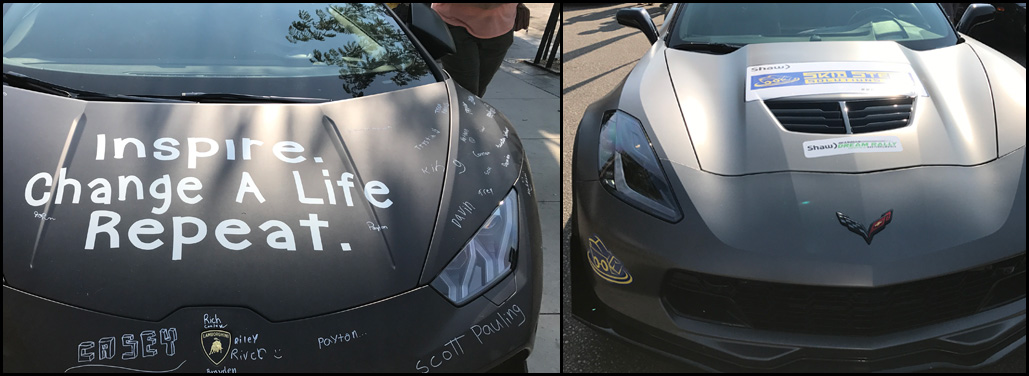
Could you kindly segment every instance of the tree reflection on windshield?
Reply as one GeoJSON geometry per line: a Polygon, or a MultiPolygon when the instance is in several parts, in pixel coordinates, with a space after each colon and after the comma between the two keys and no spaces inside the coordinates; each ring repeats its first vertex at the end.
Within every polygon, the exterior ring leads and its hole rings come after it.
{"type": "Polygon", "coordinates": [[[315,10],[313,16],[307,11],[301,9],[298,13],[299,20],[291,22],[286,38],[290,43],[307,42],[313,40],[323,42],[341,36],[342,46],[323,51],[316,48],[311,53],[310,63],[338,66],[343,90],[355,97],[363,96],[365,89],[381,75],[392,74],[390,80],[399,87],[428,74],[428,65],[417,52],[403,31],[387,18],[383,11],[370,4],[341,4],[315,10]]]}

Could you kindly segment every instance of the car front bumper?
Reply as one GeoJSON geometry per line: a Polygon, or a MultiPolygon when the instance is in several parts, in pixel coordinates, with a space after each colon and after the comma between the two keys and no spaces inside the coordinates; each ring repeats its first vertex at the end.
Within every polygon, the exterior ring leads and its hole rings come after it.
{"type": "MultiPolygon", "coordinates": [[[[249,308],[219,306],[183,307],[155,322],[131,319],[71,306],[28,293],[5,285],[3,291],[4,372],[57,372],[130,370],[134,371],[241,372],[472,372],[489,370],[509,360],[525,359],[533,348],[542,293],[541,248],[539,220],[535,198],[520,194],[520,229],[518,259],[514,271],[485,293],[458,308],[429,286],[422,286],[398,295],[335,313],[281,322],[271,322],[249,308]],[[220,350],[212,352],[211,342],[202,340],[203,333],[215,330],[226,331],[230,336],[220,350]]],[[[128,281],[110,281],[114,283],[132,283],[128,281]]]]}
{"type": "MultiPolygon", "coordinates": [[[[1025,344],[1026,307],[1023,289],[1022,298],[965,316],[873,334],[823,334],[731,325],[681,314],[673,308],[665,291],[669,277],[676,272],[710,264],[714,261],[701,253],[691,253],[686,245],[718,247],[712,240],[685,228],[698,222],[687,207],[687,218],[676,224],[669,224],[635,210],[606,192],[597,181],[575,181],[570,259],[572,315],[595,329],[684,362],[712,371],[793,371],[808,372],[832,370],[863,371],[909,371],[944,367],[964,369],[977,368],[997,361],[1025,344]],[[602,240],[606,249],[616,256],[632,278],[629,284],[611,283],[593,270],[587,257],[591,238],[602,240]],[[690,238],[691,243],[683,243],[683,237],[690,238]],[[689,254],[678,259],[671,255],[689,254]],[[657,236],[663,230],[667,236],[657,236]]],[[[721,268],[733,260],[720,259],[721,268]]],[[[1012,260],[1024,260],[1024,252],[1012,260]]]]}

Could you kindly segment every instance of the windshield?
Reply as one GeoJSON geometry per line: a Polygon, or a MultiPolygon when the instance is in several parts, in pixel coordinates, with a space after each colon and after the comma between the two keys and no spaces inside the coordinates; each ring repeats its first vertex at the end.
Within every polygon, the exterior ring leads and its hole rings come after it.
{"type": "Polygon", "coordinates": [[[811,41],[896,41],[911,49],[926,50],[956,44],[957,38],[941,9],[934,3],[884,3],[880,4],[824,3],[808,4],[758,3],[746,4],[740,3],[696,4],[691,3],[683,6],[674,19],[668,42],[671,47],[705,44],[725,44],[736,46],[754,43],[794,42],[811,41]]]}
{"type": "Polygon", "coordinates": [[[109,94],[174,96],[183,93],[226,93],[269,96],[344,99],[401,89],[438,81],[426,61],[384,5],[364,4],[310,5],[290,4],[15,4],[5,10],[3,20],[3,70],[71,88],[109,94]]]}

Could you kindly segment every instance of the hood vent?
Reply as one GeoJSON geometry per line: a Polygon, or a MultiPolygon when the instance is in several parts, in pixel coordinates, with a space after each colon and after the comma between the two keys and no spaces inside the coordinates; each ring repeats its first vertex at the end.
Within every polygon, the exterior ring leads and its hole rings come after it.
{"type": "Polygon", "coordinates": [[[903,127],[909,124],[914,101],[914,97],[899,97],[895,98],[840,101],[818,101],[778,100],[766,101],[765,104],[783,127],[789,131],[805,133],[840,134],[855,134],[889,130],[903,127]]]}

